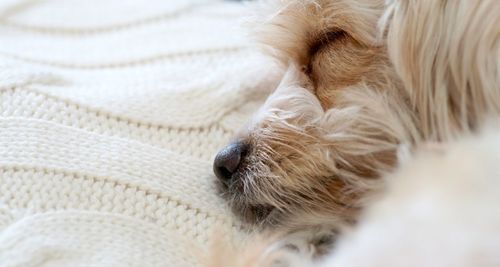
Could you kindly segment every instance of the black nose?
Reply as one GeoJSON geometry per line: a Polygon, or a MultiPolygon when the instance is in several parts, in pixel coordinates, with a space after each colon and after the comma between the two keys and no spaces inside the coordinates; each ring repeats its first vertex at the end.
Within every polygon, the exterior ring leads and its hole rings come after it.
{"type": "Polygon", "coordinates": [[[231,180],[234,174],[237,170],[239,166],[247,152],[248,147],[249,146],[242,142],[235,142],[230,144],[220,151],[216,156],[214,162],[213,168],[216,175],[222,182],[226,183],[231,180]]]}

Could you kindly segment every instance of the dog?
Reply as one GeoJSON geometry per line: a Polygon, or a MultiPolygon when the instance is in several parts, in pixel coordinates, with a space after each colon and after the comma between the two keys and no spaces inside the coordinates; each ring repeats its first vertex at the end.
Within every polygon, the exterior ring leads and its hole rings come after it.
{"type": "MultiPolygon", "coordinates": [[[[288,69],[281,83],[262,107],[228,146],[215,157],[214,167],[220,192],[234,212],[248,224],[274,229],[328,229],[328,235],[335,239],[340,235],[340,242],[330,258],[339,259],[362,246],[345,245],[346,228],[358,233],[377,218],[377,203],[383,202],[385,190],[403,176],[433,178],[435,172],[453,187],[457,182],[453,180],[453,164],[446,165],[447,169],[415,156],[430,147],[438,147],[436,162],[441,156],[455,153],[454,147],[461,147],[461,139],[475,134],[491,124],[495,124],[500,114],[500,7],[495,0],[452,1],[448,0],[419,1],[403,0],[322,0],[286,1],[270,0],[262,3],[265,10],[253,27],[258,39],[274,57],[288,69]],[[412,175],[394,173],[400,165],[412,175]],[[428,171],[419,174],[416,165],[428,171]]],[[[491,147],[483,146],[485,158],[493,160],[498,147],[494,145],[497,138],[469,137],[479,144],[491,142],[491,147]]],[[[401,224],[397,215],[380,213],[380,217],[401,224]]],[[[448,206],[453,210],[460,201],[456,194],[448,206]]],[[[485,174],[479,177],[500,178],[493,167],[491,175],[485,174]]],[[[446,184],[428,183],[439,192],[446,184]]],[[[389,205],[397,206],[397,200],[388,193],[389,205]]],[[[492,205],[479,199],[474,205],[492,205]]],[[[312,238],[314,246],[325,240],[312,238]]],[[[418,193],[428,190],[420,184],[418,193]]],[[[488,191],[488,187],[479,183],[481,190],[488,191]]],[[[474,147],[470,144],[459,155],[474,147]]],[[[390,231],[379,226],[381,233],[390,231]]],[[[479,163],[473,170],[481,171],[479,163]]],[[[315,235],[307,230],[306,237],[315,235]]],[[[488,218],[481,212],[478,218],[488,218]]],[[[252,250],[267,255],[264,250],[252,250]]],[[[434,218],[420,217],[431,222],[434,218]]]]}
{"type": "Polygon", "coordinates": [[[237,135],[234,141],[215,156],[214,167],[221,194],[245,223],[276,227],[301,223],[291,221],[299,212],[306,213],[334,214],[340,223],[353,221],[359,209],[363,194],[377,186],[377,179],[382,172],[390,170],[395,163],[395,153],[400,142],[415,142],[418,130],[408,106],[400,105],[410,99],[404,94],[394,69],[390,64],[384,45],[377,40],[377,22],[383,11],[383,2],[368,0],[361,1],[339,0],[335,1],[268,1],[263,3],[266,9],[262,14],[271,14],[260,19],[263,23],[254,27],[258,38],[283,65],[291,65],[279,86],[253,118],[237,135]]]}

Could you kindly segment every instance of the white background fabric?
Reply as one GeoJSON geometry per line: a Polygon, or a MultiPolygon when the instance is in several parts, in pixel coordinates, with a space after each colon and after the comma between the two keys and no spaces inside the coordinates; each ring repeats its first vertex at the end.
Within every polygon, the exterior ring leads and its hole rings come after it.
{"type": "Polygon", "coordinates": [[[234,236],[238,227],[215,192],[211,163],[216,151],[224,145],[250,114],[262,101],[276,76],[271,62],[260,54],[238,25],[247,8],[239,3],[212,0],[152,1],[120,0],[52,0],[36,1],[2,0],[0,4],[0,266],[197,266],[199,255],[206,251],[215,229],[234,236]]]}

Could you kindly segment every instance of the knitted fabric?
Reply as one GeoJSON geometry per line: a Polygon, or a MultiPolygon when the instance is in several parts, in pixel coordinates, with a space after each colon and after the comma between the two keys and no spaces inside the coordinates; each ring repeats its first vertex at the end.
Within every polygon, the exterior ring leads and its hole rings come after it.
{"type": "Polygon", "coordinates": [[[2,0],[0,4],[0,266],[200,266],[200,257],[208,250],[215,231],[231,237],[239,235],[238,226],[216,194],[211,166],[213,157],[264,99],[276,76],[271,62],[260,54],[237,25],[247,8],[240,3],[212,0],[175,0],[147,2],[131,0],[54,0],[36,1],[2,0]]]}

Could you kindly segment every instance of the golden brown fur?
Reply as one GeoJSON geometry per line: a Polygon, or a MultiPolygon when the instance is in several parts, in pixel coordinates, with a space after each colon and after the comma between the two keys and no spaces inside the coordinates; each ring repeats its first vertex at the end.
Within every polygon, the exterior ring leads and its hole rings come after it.
{"type": "Polygon", "coordinates": [[[354,2],[346,0],[333,1],[268,1],[265,6],[273,9],[264,14],[271,14],[261,19],[264,23],[254,27],[263,44],[285,65],[290,66],[282,82],[254,118],[241,132],[237,138],[249,145],[250,149],[230,184],[222,187],[221,192],[236,212],[248,221],[271,225],[289,224],[294,213],[312,211],[334,215],[342,222],[351,222],[360,208],[360,197],[377,185],[376,179],[382,172],[389,171],[395,163],[396,149],[401,142],[414,142],[419,135],[410,107],[400,104],[409,102],[388,60],[383,43],[377,41],[377,22],[383,10],[382,2],[369,0],[354,2]]]}
{"type": "Polygon", "coordinates": [[[270,0],[262,3],[265,11],[253,25],[260,42],[285,66],[290,66],[282,82],[260,110],[236,138],[250,144],[250,150],[239,168],[234,180],[229,186],[220,189],[237,214],[251,222],[297,229],[325,223],[333,228],[356,221],[362,208],[368,205],[367,194],[384,188],[384,179],[379,179],[394,170],[398,162],[398,152],[407,150],[410,155],[424,144],[449,142],[483,128],[489,119],[497,120],[500,110],[500,6],[497,0],[454,1],[450,0],[388,0],[326,0],[286,1],[270,0]]]}

